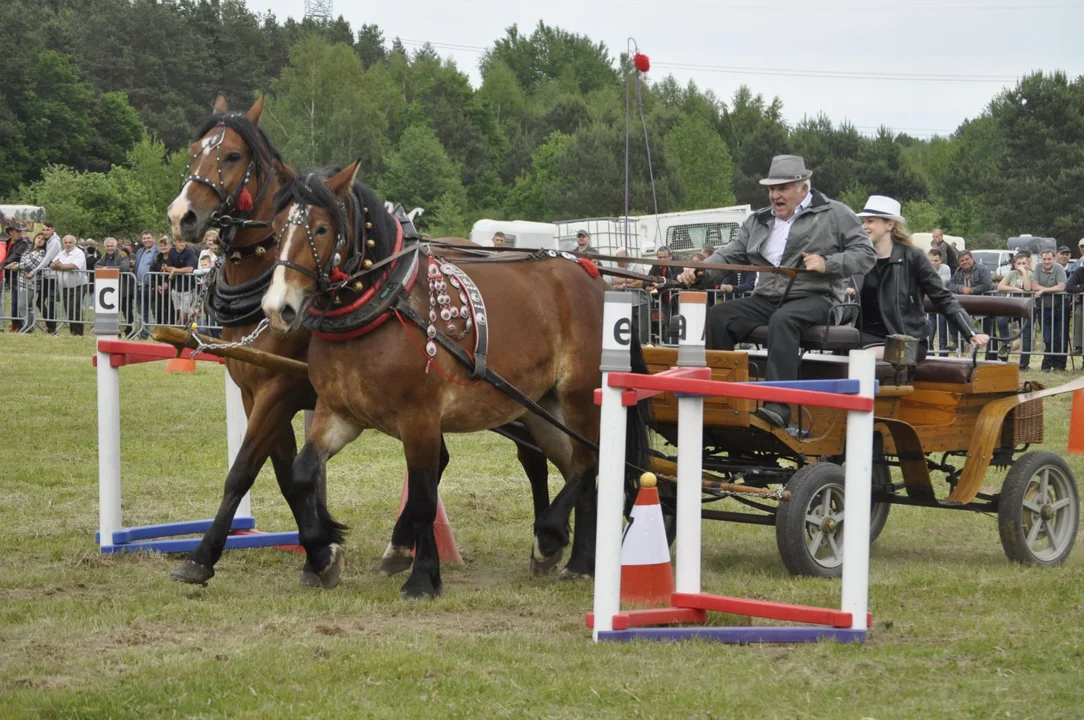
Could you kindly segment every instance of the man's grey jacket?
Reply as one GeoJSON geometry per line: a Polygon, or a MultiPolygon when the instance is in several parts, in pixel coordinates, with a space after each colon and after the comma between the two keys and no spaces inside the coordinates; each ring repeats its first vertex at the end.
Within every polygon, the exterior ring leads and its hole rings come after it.
{"type": "MultiPolygon", "coordinates": [[[[824,296],[835,301],[842,300],[844,278],[867,273],[876,264],[876,255],[871,243],[855,213],[843,203],[829,199],[817,190],[812,190],[812,202],[794,219],[779,267],[802,267],[803,253],[822,255],[825,259],[826,273],[799,272],[787,296],[791,299],[806,296],[824,296]]],[[[749,216],[743,224],[735,240],[717,251],[704,262],[770,266],[763,253],[774,222],[772,208],[764,208],[749,216]]],[[[780,274],[761,272],[753,294],[778,302],[786,291],[789,278],[780,274]]],[[[713,285],[723,277],[723,271],[707,271],[708,286],[713,285]]]]}

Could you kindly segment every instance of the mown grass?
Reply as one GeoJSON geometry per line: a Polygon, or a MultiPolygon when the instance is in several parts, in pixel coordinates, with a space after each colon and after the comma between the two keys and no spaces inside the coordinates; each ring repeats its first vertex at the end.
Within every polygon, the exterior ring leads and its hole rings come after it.
{"type": "MultiPolygon", "coordinates": [[[[871,607],[875,621],[869,644],[731,647],[709,644],[594,646],[582,622],[591,602],[591,585],[530,578],[527,568],[531,517],[529,490],[509,442],[487,434],[452,437],[442,494],[467,566],[443,566],[444,596],[431,603],[401,602],[397,593],[403,578],[384,578],[376,571],[395,516],[404,466],[396,442],[368,433],[330,463],[328,496],[335,516],[350,525],[347,574],[334,592],[310,591],[297,585],[301,557],[277,550],[227,552],[207,588],[180,585],[167,578],[178,558],[146,555],[101,558],[92,540],[97,523],[95,381],[91,339],[0,336],[0,411],[4,420],[0,464],[0,717],[631,717],[887,718],[892,717],[1081,717],[1084,713],[1084,562],[1079,548],[1061,569],[1041,570],[1009,565],[1001,550],[995,522],[987,516],[896,507],[872,554],[871,607]]],[[[218,505],[226,456],[221,369],[205,364],[193,376],[167,376],[157,363],[122,370],[124,514],[127,525],[210,517],[218,505]]],[[[705,523],[704,587],[710,591],[809,604],[837,605],[839,583],[791,578],[781,566],[771,528],[705,523]]],[[[291,529],[293,521],[268,468],[252,493],[259,528],[291,529]]],[[[1048,450],[1065,451],[1069,405],[1067,396],[1047,402],[1048,450]]],[[[1079,475],[1084,463],[1072,456],[1070,463],[1079,475]]],[[[994,489],[1004,473],[990,473],[994,489]]]]}

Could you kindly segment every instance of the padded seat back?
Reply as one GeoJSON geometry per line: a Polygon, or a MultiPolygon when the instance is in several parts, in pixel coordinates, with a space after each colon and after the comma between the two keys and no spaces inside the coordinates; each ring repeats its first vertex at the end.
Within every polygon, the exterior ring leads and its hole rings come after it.
{"type": "MultiPolygon", "coordinates": [[[[960,303],[961,307],[971,315],[986,317],[1006,317],[1029,318],[1033,315],[1034,303],[1033,298],[1017,296],[981,295],[954,295],[955,299],[960,303]]],[[[936,311],[928,297],[924,299],[924,309],[928,314],[936,311]]]]}
{"type": "MultiPolygon", "coordinates": [[[[861,347],[861,332],[856,328],[844,325],[815,325],[804,331],[801,337],[800,345],[803,349],[827,351],[857,349],[861,347]]],[[[763,325],[755,328],[745,341],[765,346],[768,338],[768,325],[763,325]]]]}

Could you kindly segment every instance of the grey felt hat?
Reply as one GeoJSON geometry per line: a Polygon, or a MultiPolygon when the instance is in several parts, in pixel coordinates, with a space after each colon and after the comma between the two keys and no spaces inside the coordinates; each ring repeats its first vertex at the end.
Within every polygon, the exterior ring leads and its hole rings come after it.
{"type": "Polygon", "coordinates": [[[759,181],[761,185],[769,186],[778,185],[807,180],[812,176],[812,172],[806,169],[804,160],[801,156],[793,155],[780,155],[773,158],[768,176],[759,181]]]}

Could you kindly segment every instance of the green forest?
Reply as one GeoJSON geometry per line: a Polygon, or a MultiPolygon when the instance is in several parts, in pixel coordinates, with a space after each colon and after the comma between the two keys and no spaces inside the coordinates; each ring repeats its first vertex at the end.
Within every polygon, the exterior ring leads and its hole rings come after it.
{"type": "MultiPolygon", "coordinates": [[[[427,46],[412,51],[371,24],[355,29],[342,19],[321,24],[252,13],[241,0],[8,0],[0,5],[0,25],[9,37],[0,76],[0,201],[42,205],[61,229],[83,236],[130,235],[145,227],[165,229],[165,208],[179,187],[194,130],[221,91],[240,110],[265,93],[264,125],[291,166],[342,165],[361,158],[360,178],[387,199],[427,209],[421,224],[428,233],[463,235],[478,217],[548,220],[620,215],[624,206],[625,88],[632,60],[589,38],[541,23],[528,31],[512,25],[480,59],[482,83],[475,89],[465,71],[427,46]]],[[[766,202],[759,179],[776,153],[803,154],[818,189],[857,208],[871,192],[901,198],[913,231],[940,226],[978,247],[1000,246],[1006,236],[1024,233],[1051,236],[1072,247],[1084,234],[1084,207],[1069,191],[1084,183],[1084,79],[1049,70],[1030,74],[991,99],[983,113],[962,123],[951,136],[919,139],[884,128],[871,137],[810,111],[795,126],[783,121],[783,102],[744,86],[728,99],[652,72],[642,76],[642,100],[659,212],[766,202]]],[[[643,129],[633,99],[630,202],[632,214],[654,212],[643,129]]]]}

